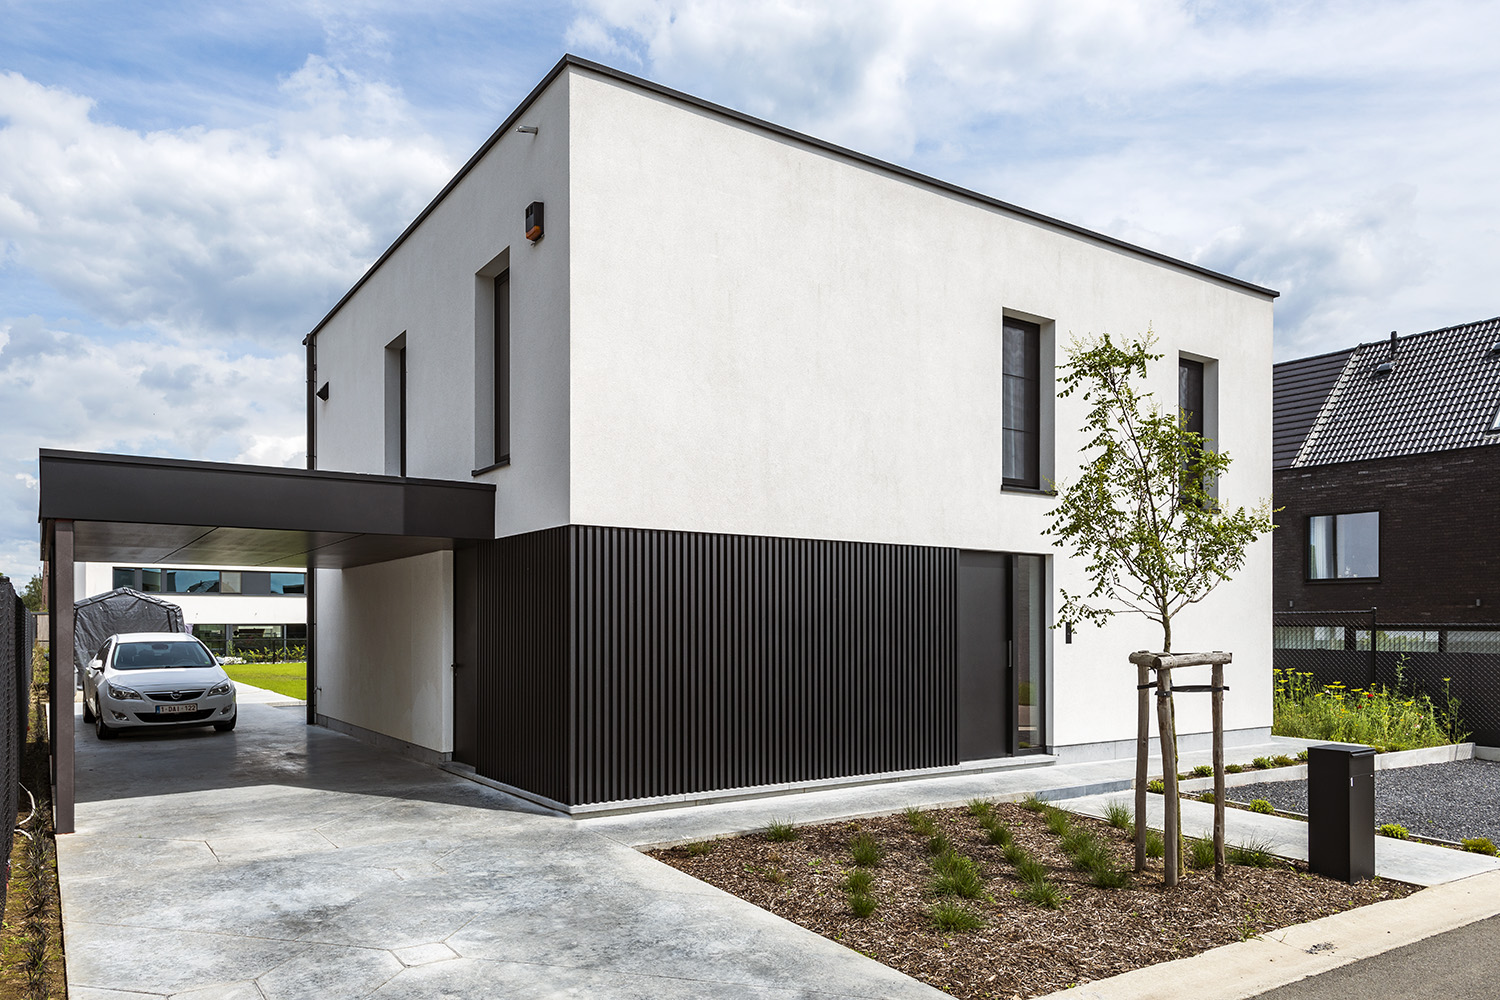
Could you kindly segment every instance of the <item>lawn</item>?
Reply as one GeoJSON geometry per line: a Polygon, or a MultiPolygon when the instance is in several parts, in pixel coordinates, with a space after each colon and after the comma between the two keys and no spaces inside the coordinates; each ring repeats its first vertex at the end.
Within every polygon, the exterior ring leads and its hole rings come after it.
{"type": "Polygon", "coordinates": [[[300,700],[306,700],[306,662],[288,662],[284,663],[258,663],[224,664],[224,669],[233,680],[273,691],[300,700]]]}

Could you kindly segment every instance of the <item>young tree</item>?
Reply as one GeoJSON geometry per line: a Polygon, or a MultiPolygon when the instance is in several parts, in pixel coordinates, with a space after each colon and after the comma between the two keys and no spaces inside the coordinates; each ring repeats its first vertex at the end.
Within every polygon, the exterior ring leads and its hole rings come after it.
{"type": "MultiPolygon", "coordinates": [[[[1046,531],[1085,562],[1091,587],[1083,594],[1063,590],[1058,622],[1103,624],[1117,613],[1140,614],[1162,628],[1161,653],[1171,654],[1173,617],[1205,596],[1243,566],[1250,543],[1274,528],[1269,500],[1250,509],[1221,507],[1213,487],[1229,468],[1231,458],[1187,426],[1187,416],[1175,408],[1165,412],[1134,385],[1162,355],[1150,353],[1155,338],[1149,329],[1143,337],[1117,346],[1109,336],[1074,342],[1060,374],[1061,398],[1080,393],[1089,406],[1083,429],[1089,438],[1079,479],[1058,486],[1059,498],[1046,531]]],[[[1183,844],[1176,786],[1177,734],[1167,669],[1158,670],[1159,719],[1165,772],[1168,847],[1165,864],[1167,886],[1176,885],[1183,844]]],[[[1145,864],[1146,701],[1142,695],[1137,768],[1137,871],[1145,864]]],[[[1222,791],[1216,797],[1215,846],[1217,874],[1223,873],[1222,791]]],[[[1145,683],[1148,668],[1139,666],[1138,682],[1145,683]]],[[[1216,773],[1221,762],[1216,732],[1216,773]]]]}
{"type": "Polygon", "coordinates": [[[1060,370],[1061,398],[1080,393],[1090,406],[1082,429],[1089,437],[1080,476],[1075,482],[1057,484],[1059,499],[1045,531],[1086,562],[1091,588],[1085,593],[1063,592],[1058,622],[1103,624],[1116,613],[1138,613],[1162,627],[1162,652],[1172,652],[1172,620],[1184,608],[1199,601],[1243,566],[1250,543],[1274,529],[1269,499],[1251,508],[1222,508],[1212,490],[1232,461],[1201,435],[1189,430],[1175,406],[1166,412],[1132,384],[1146,376],[1148,364],[1164,357],[1150,352],[1156,337],[1149,331],[1142,337],[1117,346],[1109,336],[1074,341],[1060,370]]]}

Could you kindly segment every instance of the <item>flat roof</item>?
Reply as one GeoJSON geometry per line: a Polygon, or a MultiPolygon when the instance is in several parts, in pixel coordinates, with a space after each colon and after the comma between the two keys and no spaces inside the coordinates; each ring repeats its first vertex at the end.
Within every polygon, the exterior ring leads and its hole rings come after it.
{"type": "Polygon", "coordinates": [[[1272,298],[1279,297],[1280,292],[1228,275],[970,190],[962,187],[714,103],[575,55],[565,54],[459,170],[449,182],[302,340],[304,344],[319,332],[450,193],[565,69],[570,67],[593,72],[639,89],[777,136],[979,204],[1099,244],[1272,298]]]}
{"type": "Polygon", "coordinates": [[[350,567],[452,548],[456,540],[494,539],[494,485],[347,473],[89,453],[44,449],[39,452],[39,520],[73,522],[75,562],[127,560],[167,565],[191,563],[254,566],[350,567]]]}

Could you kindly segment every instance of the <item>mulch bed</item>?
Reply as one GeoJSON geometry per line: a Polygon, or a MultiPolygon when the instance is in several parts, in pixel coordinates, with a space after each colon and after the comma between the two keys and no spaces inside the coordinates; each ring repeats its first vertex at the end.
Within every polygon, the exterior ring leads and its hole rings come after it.
{"type": "MultiPolygon", "coordinates": [[[[1097,889],[1072,866],[1042,816],[1013,804],[998,804],[994,814],[1012,829],[1016,843],[1045,865],[1065,898],[1060,910],[1044,909],[1015,897],[1022,883],[974,818],[961,808],[931,813],[958,851],[980,865],[989,898],[964,902],[985,921],[982,929],[946,934],[931,927],[928,912],[933,903],[927,841],[901,815],[802,827],[796,841],[772,842],[763,834],[713,841],[711,849],[680,847],[652,852],[660,860],[949,993],[971,999],[1029,997],[1197,953],[1258,934],[1415,891],[1413,887],[1383,879],[1352,886],[1308,874],[1304,866],[1271,868],[1228,867],[1224,883],[1215,882],[1212,871],[1187,871],[1177,890],[1166,891],[1159,859],[1124,889],[1097,889]],[[873,873],[878,909],[866,919],[850,913],[842,879],[854,866],[847,844],[861,831],[874,837],[887,852],[873,873]]],[[[1133,846],[1126,833],[1091,819],[1073,816],[1073,824],[1092,824],[1126,869],[1133,867],[1133,846]]]]}

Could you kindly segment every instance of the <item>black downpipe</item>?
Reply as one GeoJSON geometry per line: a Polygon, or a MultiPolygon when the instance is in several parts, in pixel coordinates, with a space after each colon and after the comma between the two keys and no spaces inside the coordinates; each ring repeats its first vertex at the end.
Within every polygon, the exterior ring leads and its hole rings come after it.
{"type": "MultiPolygon", "coordinates": [[[[306,564],[305,586],[305,604],[307,635],[306,658],[306,720],[309,725],[317,724],[317,688],[316,651],[317,644],[316,613],[316,573],[310,553],[306,564]]],[[[315,399],[317,371],[316,358],[316,337],[311,335],[306,340],[307,353],[306,412],[306,464],[308,470],[316,470],[316,422],[315,399]]]]}

